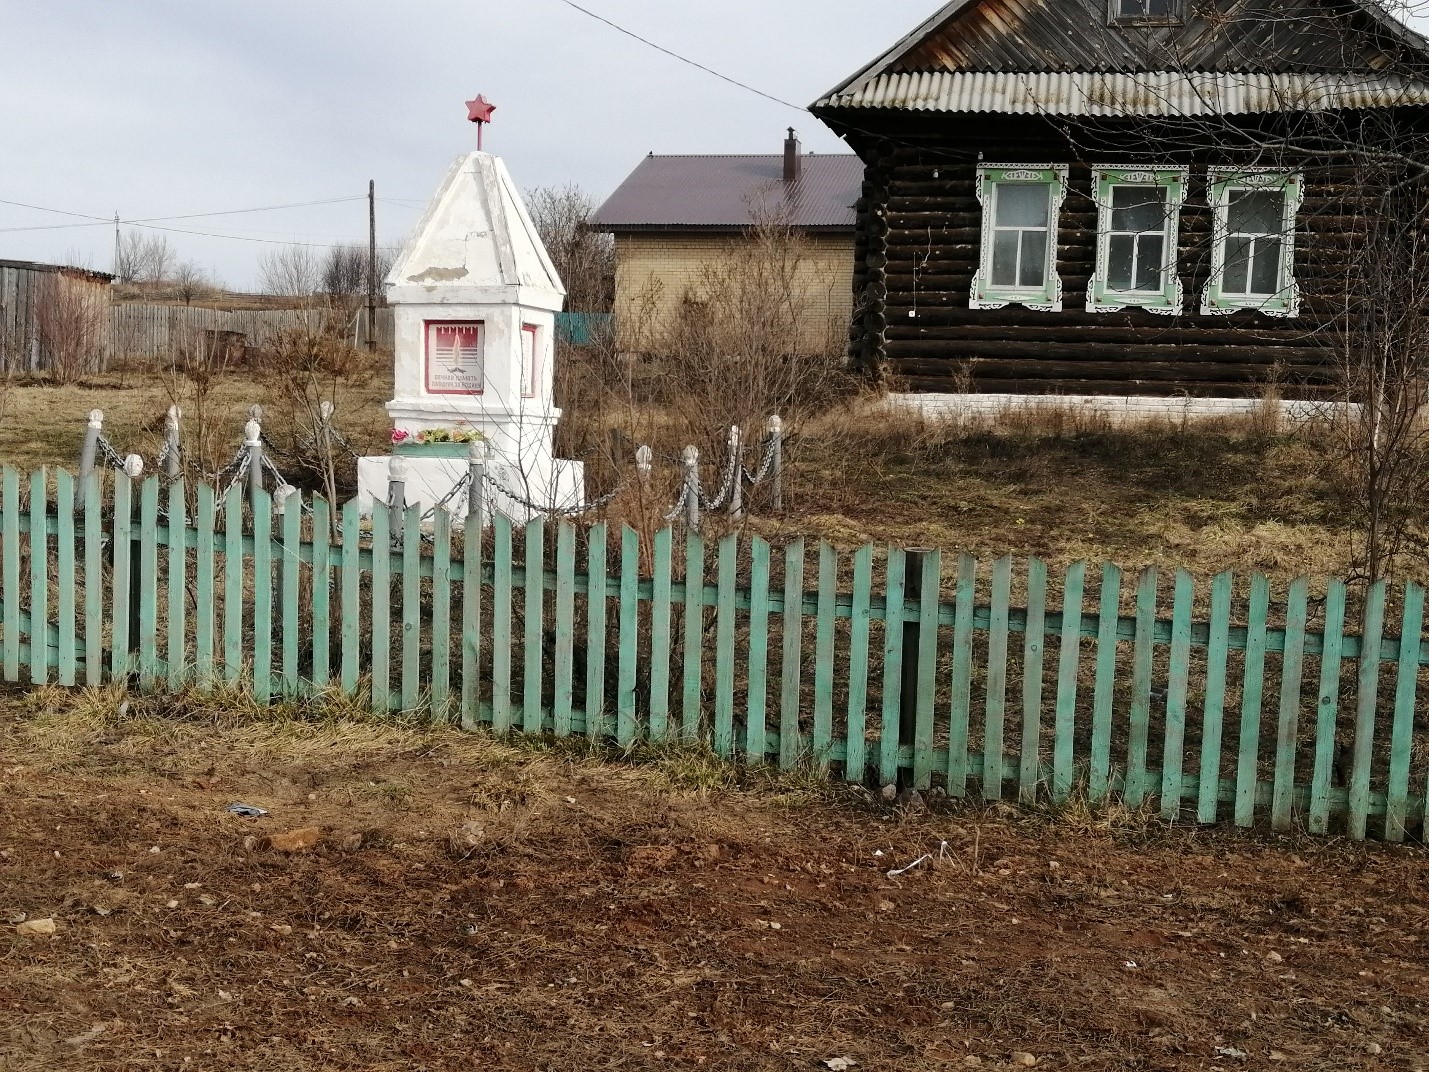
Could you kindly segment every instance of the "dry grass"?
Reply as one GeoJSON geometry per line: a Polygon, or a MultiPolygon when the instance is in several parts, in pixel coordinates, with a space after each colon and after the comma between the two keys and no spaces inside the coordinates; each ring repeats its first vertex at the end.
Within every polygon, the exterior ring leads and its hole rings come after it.
{"type": "Polygon", "coordinates": [[[614,765],[577,751],[371,723],[334,708],[256,722],[243,704],[133,698],[46,690],[0,703],[0,1061],[6,1072],[130,1069],[567,1069],[791,1069],[848,1057],[863,1069],[1010,1068],[1014,1052],[1033,1053],[1044,1068],[1193,1070],[1232,1065],[1323,1070],[1424,1067],[1429,1042],[1423,950],[1424,857],[1408,850],[1170,830],[1133,814],[1079,812],[1040,817],[962,809],[903,814],[802,781],[735,775],[693,753],[664,753],[614,765]],[[315,826],[320,842],[309,852],[271,850],[269,836],[315,826]],[[53,938],[22,938],[3,920],[54,918],[53,938]],[[234,800],[269,808],[263,820],[226,814],[234,800]]]}

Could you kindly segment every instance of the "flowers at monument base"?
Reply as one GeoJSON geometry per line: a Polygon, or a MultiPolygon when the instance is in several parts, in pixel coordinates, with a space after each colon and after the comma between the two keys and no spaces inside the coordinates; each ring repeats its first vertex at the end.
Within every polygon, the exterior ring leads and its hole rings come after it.
{"type": "Polygon", "coordinates": [[[485,441],[486,436],[478,430],[464,427],[428,429],[414,433],[394,427],[391,436],[391,442],[395,445],[407,443],[417,445],[441,443],[469,443],[485,441]]]}

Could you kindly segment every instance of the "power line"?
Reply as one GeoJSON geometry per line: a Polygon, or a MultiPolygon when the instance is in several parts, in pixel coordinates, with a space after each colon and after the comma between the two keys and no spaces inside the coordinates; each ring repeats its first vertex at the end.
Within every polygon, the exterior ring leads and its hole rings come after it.
{"type": "Polygon", "coordinates": [[[616,23],[570,0],[559,0],[565,5],[616,30],[621,33],[680,62],[687,64],[730,84],[773,102],[806,114],[808,109],[765,92],[655,43],[616,23]]]}

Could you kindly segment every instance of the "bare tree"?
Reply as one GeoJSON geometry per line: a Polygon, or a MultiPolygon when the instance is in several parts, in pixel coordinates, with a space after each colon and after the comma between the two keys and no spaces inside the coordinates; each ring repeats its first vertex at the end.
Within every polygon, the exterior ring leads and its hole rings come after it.
{"type": "Polygon", "coordinates": [[[312,246],[300,243],[278,247],[260,256],[259,267],[260,278],[265,291],[270,295],[299,299],[311,299],[320,289],[320,266],[312,246]]]}
{"type": "Polygon", "coordinates": [[[611,311],[614,298],[615,258],[612,235],[592,231],[589,225],[596,207],[592,199],[577,186],[567,185],[562,187],[541,187],[528,192],[527,203],[532,219],[567,290],[567,308],[573,311],[603,313],[611,311]]]}
{"type": "Polygon", "coordinates": [[[118,282],[125,285],[154,284],[165,280],[173,268],[175,254],[166,237],[159,235],[150,236],[132,229],[121,235],[116,248],[114,274],[118,282]]]}
{"type": "Polygon", "coordinates": [[[216,289],[208,274],[202,267],[191,261],[185,261],[178,264],[174,269],[168,281],[172,284],[174,292],[187,305],[191,305],[194,299],[210,294],[216,289]]]}

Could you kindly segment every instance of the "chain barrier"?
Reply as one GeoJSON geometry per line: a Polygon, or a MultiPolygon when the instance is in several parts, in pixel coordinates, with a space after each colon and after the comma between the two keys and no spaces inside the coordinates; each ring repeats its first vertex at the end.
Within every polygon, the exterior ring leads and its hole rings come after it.
{"type": "Polygon", "coordinates": [[[729,456],[723,483],[720,490],[712,500],[707,500],[701,495],[701,501],[702,508],[709,512],[717,511],[726,504],[733,492],[737,472],[741,468],[737,454],[732,450],[729,456]]]}
{"type": "Polygon", "coordinates": [[[557,517],[575,517],[602,509],[615,499],[624,489],[625,485],[620,485],[605,495],[582,506],[556,509],[549,504],[536,503],[502,485],[487,471],[487,482],[493,490],[532,511],[557,517]]]}
{"type": "Polygon", "coordinates": [[[462,494],[466,491],[470,484],[470,473],[469,469],[442,499],[423,514],[421,520],[424,522],[433,518],[438,511],[446,508],[462,494]]]}
{"type": "Polygon", "coordinates": [[[761,484],[767,479],[773,468],[778,447],[778,439],[776,435],[771,434],[766,436],[765,448],[763,458],[756,473],[752,474],[741,466],[744,480],[751,486],[757,486],[761,484]]]}
{"type": "Polygon", "coordinates": [[[97,439],[97,448],[105,463],[111,468],[122,471],[125,467],[125,460],[104,436],[100,435],[97,439]]]}
{"type": "Polygon", "coordinates": [[[698,496],[698,486],[692,488],[689,482],[682,480],[682,489],[679,497],[671,511],[664,515],[664,521],[673,522],[681,517],[684,513],[692,491],[698,496]]]}

